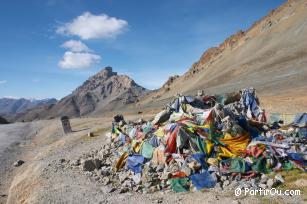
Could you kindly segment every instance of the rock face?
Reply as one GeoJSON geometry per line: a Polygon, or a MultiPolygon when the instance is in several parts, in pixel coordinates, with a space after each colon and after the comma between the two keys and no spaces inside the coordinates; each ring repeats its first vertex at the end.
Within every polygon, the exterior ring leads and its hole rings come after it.
{"type": "Polygon", "coordinates": [[[18,167],[22,165],[23,163],[24,165],[24,161],[20,160],[16,160],[18,161],[14,162],[13,166],[16,167],[18,167]]]}
{"type": "Polygon", "coordinates": [[[125,75],[118,75],[117,72],[113,72],[112,67],[107,67],[91,77],[69,95],[60,100],[58,103],[53,106],[41,110],[35,109],[30,111],[26,114],[18,118],[18,120],[27,120],[51,118],[59,117],[63,115],[66,115],[70,117],[75,117],[93,114],[97,114],[120,108],[128,104],[135,102],[147,92],[147,90],[135,83],[132,79],[125,75]]]}
{"type": "Polygon", "coordinates": [[[173,75],[175,76],[170,76],[169,78],[162,87],[162,88],[167,89],[168,89],[171,84],[178,78],[179,78],[179,75],[173,75]]]}

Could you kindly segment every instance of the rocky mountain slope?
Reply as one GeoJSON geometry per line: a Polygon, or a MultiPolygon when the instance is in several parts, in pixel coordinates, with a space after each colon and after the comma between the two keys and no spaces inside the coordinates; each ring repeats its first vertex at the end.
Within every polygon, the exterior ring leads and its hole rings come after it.
{"type": "Polygon", "coordinates": [[[208,49],[192,66],[183,76],[177,77],[172,77],[163,87],[147,96],[138,106],[147,106],[161,103],[179,92],[184,93],[192,93],[199,89],[204,89],[206,93],[219,93],[235,91],[239,89],[252,86],[256,88],[265,108],[271,111],[276,111],[286,113],[291,112],[307,111],[307,99],[306,95],[307,85],[306,79],[307,75],[307,0],[292,0],[285,3],[252,25],[248,30],[239,32],[231,36],[218,46],[208,49]]]}
{"type": "Polygon", "coordinates": [[[139,100],[139,98],[145,95],[149,91],[135,83],[132,79],[125,75],[118,75],[117,72],[113,72],[112,67],[107,67],[95,75],[91,77],[69,95],[60,100],[59,102],[54,105],[36,108],[33,109],[24,114],[21,114],[16,117],[17,120],[26,120],[24,121],[39,119],[44,119],[58,117],[65,115],[72,117],[78,117],[80,116],[97,114],[117,109],[129,104],[133,103],[139,100]]]}

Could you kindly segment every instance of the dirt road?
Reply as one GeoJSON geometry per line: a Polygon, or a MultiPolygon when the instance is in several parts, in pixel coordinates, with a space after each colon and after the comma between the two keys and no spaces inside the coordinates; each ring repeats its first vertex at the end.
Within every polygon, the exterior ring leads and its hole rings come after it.
{"type": "Polygon", "coordinates": [[[19,123],[4,125],[0,125],[0,184],[0,203],[3,203],[7,196],[7,189],[9,186],[12,178],[14,174],[14,168],[12,165],[17,158],[21,158],[25,146],[30,143],[32,138],[38,133],[43,126],[44,122],[42,120],[37,122],[23,123],[19,123]]]}

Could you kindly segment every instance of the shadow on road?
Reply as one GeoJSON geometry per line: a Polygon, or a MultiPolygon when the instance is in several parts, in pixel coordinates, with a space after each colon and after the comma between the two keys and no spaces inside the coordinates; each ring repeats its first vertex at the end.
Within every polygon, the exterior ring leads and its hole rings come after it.
{"type": "Polygon", "coordinates": [[[78,132],[90,129],[91,128],[83,128],[85,129],[73,130],[71,131],[73,132],[78,132]]]}

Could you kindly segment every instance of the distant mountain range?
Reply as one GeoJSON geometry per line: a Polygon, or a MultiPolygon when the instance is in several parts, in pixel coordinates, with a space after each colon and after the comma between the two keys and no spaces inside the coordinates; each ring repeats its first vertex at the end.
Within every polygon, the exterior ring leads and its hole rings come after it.
{"type": "Polygon", "coordinates": [[[136,102],[148,92],[148,90],[142,87],[126,75],[118,75],[117,72],[113,72],[112,67],[107,67],[102,70],[87,80],[80,86],[70,94],[54,104],[50,104],[45,106],[36,106],[24,112],[18,112],[14,116],[12,120],[16,121],[28,121],[40,119],[49,119],[63,116],[76,117],[94,114],[97,114],[121,108],[128,104],[136,102]]]}
{"type": "Polygon", "coordinates": [[[55,98],[47,99],[28,99],[22,98],[18,99],[12,98],[0,98],[0,115],[4,116],[8,116],[22,113],[26,112],[31,109],[41,106],[43,106],[47,105],[48,106],[57,103],[57,101],[55,98]]]}

